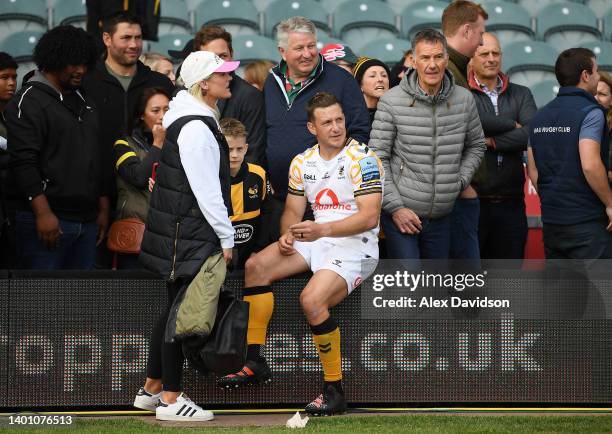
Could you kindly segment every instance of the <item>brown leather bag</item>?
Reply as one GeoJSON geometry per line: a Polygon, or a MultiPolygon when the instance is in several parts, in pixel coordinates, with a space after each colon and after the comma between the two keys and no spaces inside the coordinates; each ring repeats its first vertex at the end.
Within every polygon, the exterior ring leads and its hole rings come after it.
{"type": "Polygon", "coordinates": [[[128,218],[115,221],[111,226],[108,235],[107,242],[107,246],[110,251],[123,254],[139,254],[145,228],[145,224],[137,218],[128,218]]]}

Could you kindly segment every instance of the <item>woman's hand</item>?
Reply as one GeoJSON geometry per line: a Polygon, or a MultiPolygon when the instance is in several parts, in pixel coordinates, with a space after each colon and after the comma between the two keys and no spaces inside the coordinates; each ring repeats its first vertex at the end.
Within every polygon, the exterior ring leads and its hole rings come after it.
{"type": "Polygon", "coordinates": [[[166,133],[166,129],[160,124],[155,124],[152,129],[153,141],[153,146],[154,146],[160,149],[163,147],[166,133]]]}

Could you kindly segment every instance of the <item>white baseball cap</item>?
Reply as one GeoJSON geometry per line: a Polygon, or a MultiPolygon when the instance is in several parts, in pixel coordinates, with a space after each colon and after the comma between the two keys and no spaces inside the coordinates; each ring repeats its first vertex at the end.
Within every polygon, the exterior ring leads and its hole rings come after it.
{"type": "Polygon", "coordinates": [[[195,84],[207,78],[215,72],[230,72],[236,70],[241,62],[237,61],[225,61],[212,52],[206,51],[197,51],[189,54],[184,61],[181,67],[180,76],[186,88],[188,89],[195,84]]]}

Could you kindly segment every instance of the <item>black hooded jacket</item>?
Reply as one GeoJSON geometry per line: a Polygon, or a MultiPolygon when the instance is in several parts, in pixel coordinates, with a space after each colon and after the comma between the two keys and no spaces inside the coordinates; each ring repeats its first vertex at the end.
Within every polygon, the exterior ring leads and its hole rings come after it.
{"type": "Polygon", "coordinates": [[[80,90],[62,93],[55,89],[39,72],[31,79],[8,104],[4,113],[7,121],[9,161],[12,185],[7,190],[9,200],[16,209],[31,210],[30,201],[41,193],[45,195],[53,212],[61,219],[86,222],[94,220],[98,213],[98,197],[107,195],[110,185],[104,182],[103,167],[100,163],[102,153],[96,108],[80,90]]]}

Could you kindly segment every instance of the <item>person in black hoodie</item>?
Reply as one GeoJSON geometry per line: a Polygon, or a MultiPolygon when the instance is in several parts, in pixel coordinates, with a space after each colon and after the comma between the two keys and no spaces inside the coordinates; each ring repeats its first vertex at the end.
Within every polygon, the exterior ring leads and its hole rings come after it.
{"type": "Polygon", "coordinates": [[[23,268],[46,269],[90,269],[94,265],[96,244],[103,239],[108,223],[108,184],[104,184],[103,169],[100,164],[101,149],[99,139],[100,130],[95,107],[81,89],[82,78],[95,61],[94,39],[83,30],[70,26],[60,26],[49,31],[40,39],[34,50],[34,58],[38,71],[7,105],[5,112],[8,130],[9,165],[16,185],[8,191],[10,204],[16,208],[15,223],[19,263],[23,268]]]}
{"type": "Polygon", "coordinates": [[[144,89],[152,87],[162,87],[169,95],[173,94],[174,86],[168,77],[153,71],[138,60],[142,52],[142,36],[141,23],[138,17],[127,12],[118,12],[103,22],[103,38],[106,49],[105,58],[83,77],[83,87],[86,93],[100,109],[98,113],[101,130],[101,140],[105,151],[104,160],[105,167],[112,183],[113,179],[113,145],[118,138],[130,134],[134,128],[132,116],[137,103],[144,89]]]}

